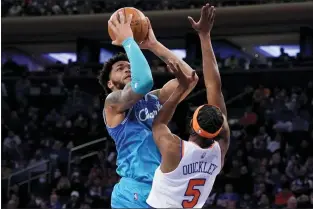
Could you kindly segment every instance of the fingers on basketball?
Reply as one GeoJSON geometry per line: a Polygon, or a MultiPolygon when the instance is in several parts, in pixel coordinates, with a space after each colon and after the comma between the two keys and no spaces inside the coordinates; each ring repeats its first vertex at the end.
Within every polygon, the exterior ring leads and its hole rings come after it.
{"type": "Polygon", "coordinates": [[[116,33],[116,27],[111,19],[110,21],[109,19],[108,24],[109,26],[113,32],[114,33],[116,33]]]}
{"type": "Polygon", "coordinates": [[[146,17],[147,22],[148,24],[148,28],[149,30],[153,28],[152,27],[150,21],[148,17],[146,17]]]}
{"type": "Polygon", "coordinates": [[[119,15],[113,15],[111,20],[114,25],[115,26],[119,24],[119,19],[118,21],[119,15]]]}
{"type": "Polygon", "coordinates": [[[124,12],[120,11],[118,12],[120,23],[123,24],[125,23],[125,19],[124,12]]]}
{"type": "Polygon", "coordinates": [[[127,20],[127,24],[131,24],[132,19],[133,15],[134,14],[130,14],[129,16],[128,14],[127,20]]]}

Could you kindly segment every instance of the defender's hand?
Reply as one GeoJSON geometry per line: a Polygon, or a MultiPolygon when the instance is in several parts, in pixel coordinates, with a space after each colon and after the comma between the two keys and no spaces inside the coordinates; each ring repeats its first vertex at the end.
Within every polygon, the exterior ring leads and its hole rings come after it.
{"type": "Polygon", "coordinates": [[[153,48],[158,42],[155,36],[149,19],[148,18],[147,16],[146,18],[148,22],[148,28],[149,26],[148,34],[145,40],[139,45],[141,49],[149,49],[149,50],[153,48]]]}
{"type": "Polygon", "coordinates": [[[195,85],[198,81],[198,77],[195,71],[193,71],[191,75],[187,75],[181,70],[179,65],[178,63],[174,63],[171,61],[169,61],[169,63],[167,66],[168,70],[173,74],[174,74],[178,81],[180,86],[184,88],[185,89],[189,89],[190,87],[194,87],[195,85]]]}
{"type": "Polygon", "coordinates": [[[210,34],[210,32],[213,26],[215,15],[215,10],[214,6],[209,6],[211,5],[207,4],[201,8],[201,16],[199,21],[197,22],[194,21],[192,17],[188,16],[188,18],[192,26],[199,34],[204,35],[210,34]]]}
{"type": "Polygon", "coordinates": [[[130,24],[132,19],[132,14],[126,17],[125,16],[123,12],[118,12],[118,14],[113,16],[108,22],[109,26],[112,30],[113,34],[114,32],[115,39],[112,43],[113,45],[117,45],[121,46],[124,40],[130,37],[133,37],[133,32],[132,32],[130,24]]]}

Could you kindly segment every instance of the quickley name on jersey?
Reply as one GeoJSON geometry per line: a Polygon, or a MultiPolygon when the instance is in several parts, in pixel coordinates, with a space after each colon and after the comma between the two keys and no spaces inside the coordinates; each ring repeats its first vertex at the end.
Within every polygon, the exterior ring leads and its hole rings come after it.
{"type": "Polygon", "coordinates": [[[218,166],[212,163],[210,163],[202,161],[197,161],[199,162],[194,162],[183,166],[182,168],[183,170],[183,174],[185,175],[197,173],[205,173],[211,175],[212,175],[218,166]]]}

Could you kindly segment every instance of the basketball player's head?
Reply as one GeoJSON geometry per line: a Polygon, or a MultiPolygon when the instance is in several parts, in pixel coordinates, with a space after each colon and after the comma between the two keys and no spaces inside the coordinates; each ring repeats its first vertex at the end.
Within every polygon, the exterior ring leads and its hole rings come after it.
{"type": "Polygon", "coordinates": [[[123,89],[125,85],[131,81],[130,64],[127,56],[123,53],[118,53],[107,61],[104,65],[98,77],[99,82],[107,93],[114,91],[123,89]]]}
{"type": "Polygon", "coordinates": [[[191,121],[191,136],[194,136],[189,139],[196,141],[194,142],[198,143],[201,147],[205,147],[211,145],[213,141],[214,140],[218,140],[219,138],[220,133],[222,129],[224,121],[224,117],[221,111],[218,107],[210,105],[204,105],[199,107],[198,107],[194,113],[192,118],[191,121]]]}

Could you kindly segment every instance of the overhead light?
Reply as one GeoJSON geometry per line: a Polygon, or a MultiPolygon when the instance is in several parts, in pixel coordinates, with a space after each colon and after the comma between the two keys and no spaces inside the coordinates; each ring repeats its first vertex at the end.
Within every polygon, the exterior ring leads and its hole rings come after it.
{"type": "Polygon", "coordinates": [[[184,49],[171,49],[171,50],[175,55],[181,59],[187,58],[186,57],[186,50],[184,49]]]}
{"type": "Polygon", "coordinates": [[[62,63],[63,64],[68,64],[69,60],[73,61],[71,62],[76,62],[77,60],[77,58],[76,53],[68,53],[62,52],[64,53],[48,53],[47,55],[52,58],[62,63]]]}
{"type": "Polygon", "coordinates": [[[258,51],[263,51],[263,54],[268,56],[277,57],[279,57],[281,54],[280,49],[283,48],[285,53],[286,53],[290,56],[295,56],[300,52],[300,48],[299,45],[262,45],[257,47],[258,51]],[[265,51],[265,54],[264,53],[265,51]]]}

